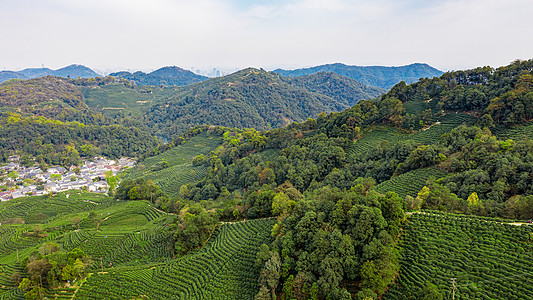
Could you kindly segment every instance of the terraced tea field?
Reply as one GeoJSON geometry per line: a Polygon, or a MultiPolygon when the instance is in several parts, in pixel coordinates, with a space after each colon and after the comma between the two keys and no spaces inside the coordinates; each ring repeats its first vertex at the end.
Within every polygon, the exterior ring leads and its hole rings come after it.
{"type": "Polygon", "coordinates": [[[451,299],[451,278],[456,278],[455,299],[495,299],[524,300],[533,299],[533,239],[533,226],[524,225],[518,226],[502,223],[497,220],[484,219],[458,215],[439,213],[411,214],[402,234],[401,249],[401,267],[399,277],[383,299],[415,299],[419,290],[428,282],[436,285],[445,299],[451,299]]]}
{"type": "Polygon", "coordinates": [[[533,122],[530,122],[526,125],[515,128],[510,128],[498,127],[494,129],[493,128],[493,133],[499,137],[499,138],[510,139],[518,140],[524,138],[532,138],[533,136],[533,122]]]}
{"type": "Polygon", "coordinates": [[[412,140],[424,144],[433,144],[438,142],[441,136],[464,123],[467,124],[471,124],[475,122],[476,118],[467,114],[447,114],[438,123],[425,130],[410,134],[401,134],[398,130],[387,127],[376,127],[364,133],[362,138],[355,142],[349,154],[359,155],[364,153],[380,142],[387,141],[390,143],[394,143],[406,140],[412,140]]]}
{"type": "Polygon", "coordinates": [[[160,186],[162,190],[170,196],[176,196],[179,191],[180,186],[186,184],[199,180],[206,175],[206,166],[192,166],[192,161],[194,157],[201,154],[205,155],[214,150],[222,144],[218,136],[214,134],[210,135],[205,132],[192,138],[185,143],[181,145],[176,146],[170,150],[156,156],[148,158],[133,168],[125,172],[124,179],[134,179],[142,177],[152,181],[160,186]],[[155,171],[157,165],[163,161],[168,163],[169,167],[155,171]]]}
{"type": "Polygon", "coordinates": [[[126,115],[130,115],[134,117],[141,115],[153,105],[174,96],[176,92],[176,87],[167,87],[162,89],[158,87],[141,87],[129,88],[120,83],[116,83],[98,87],[80,87],[84,97],[85,101],[90,108],[101,110],[106,114],[113,115],[118,112],[122,112],[126,115]]]}
{"type": "Polygon", "coordinates": [[[428,179],[432,176],[436,178],[436,179],[444,177],[448,174],[447,173],[434,168],[427,168],[421,169],[413,170],[395,177],[383,182],[376,186],[376,191],[381,193],[385,193],[391,191],[396,192],[400,197],[405,198],[406,194],[415,197],[416,197],[418,192],[422,189],[428,179]]]}
{"type": "MultiPolygon", "coordinates": [[[[75,191],[70,191],[51,196],[27,197],[0,203],[0,299],[24,299],[23,295],[10,278],[15,271],[25,277],[24,270],[20,268],[19,262],[36,250],[45,242],[54,241],[66,252],[79,247],[94,260],[93,270],[151,264],[168,261],[173,258],[174,253],[172,231],[169,225],[175,221],[175,216],[167,214],[155,209],[146,201],[117,201],[104,195],[75,191]]],[[[71,299],[75,289],[71,288],[47,290],[48,297],[60,299],[71,299]]]]}
{"type": "Polygon", "coordinates": [[[129,299],[137,297],[146,296],[150,299],[253,299],[259,288],[257,281],[260,272],[254,265],[256,254],[261,244],[270,242],[270,230],[275,220],[261,219],[222,225],[218,228],[205,247],[196,253],[168,262],[164,265],[154,266],[149,265],[145,268],[137,268],[130,270],[113,271],[111,268],[107,274],[94,274],[86,281],[75,296],[80,299],[129,299]]]}

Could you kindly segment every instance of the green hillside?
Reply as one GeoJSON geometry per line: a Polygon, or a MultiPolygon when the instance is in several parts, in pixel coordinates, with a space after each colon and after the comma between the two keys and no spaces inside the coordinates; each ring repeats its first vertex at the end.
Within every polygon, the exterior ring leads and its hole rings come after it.
{"type": "MultiPolygon", "coordinates": [[[[0,203],[1,236],[0,241],[0,280],[0,298],[11,299],[24,299],[21,290],[17,289],[12,276],[26,277],[28,270],[21,266],[21,262],[43,249],[43,244],[54,242],[63,251],[73,251],[76,247],[89,255],[93,262],[87,265],[87,272],[104,268],[112,268],[124,265],[135,265],[165,261],[173,257],[173,244],[171,240],[172,234],[167,224],[172,223],[175,217],[156,210],[145,201],[127,202],[118,202],[106,196],[76,191],[71,191],[57,195],[23,198],[0,203]]],[[[62,294],[71,298],[73,290],[60,285],[59,289],[46,289],[47,295],[62,294]]]]}
{"type": "Polygon", "coordinates": [[[285,126],[294,121],[298,122],[303,121],[310,117],[315,117],[322,112],[328,113],[345,109],[349,106],[330,97],[293,86],[285,82],[276,74],[249,68],[224,77],[216,78],[184,87],[179,90],[172,99],[154,105],[146,114],[146,119],[152,127],[159,129],[166,136],[183,132],[190,127],[202,124],[217,125],[231,127],[263,129],[285,126]]]}
{"type": "Polygon", "coordinates": [[[130,297],[148,295],[155,299],[189,297],[214,299],[223,296],[229,299],[252,299],[258,289],[257,279],[259,268],[254,265],[257,251],[262,243],[268,243],[273,220],[256,220],[220,225],[213,233],[206,246],[192,254],[175,259],[172,229],[177,217],[157,210],[145,201],[116,201],[103,195],[71,191],[48,197],[29,197],[0,203],[0,276],[0,299],[20,299],[24,297],[13,281],[13,275],[27,277],[27,270],[19,264],[42,248],[43,243],[55,242],[63,252],[81,249],[93,260],[87,267],[88,280],[81,282],[70,288],[64,285],[53,288],[48,287],[45,293],[50,297],[89,299],[122,299],[126,296],[130,297]]]}
{"type": "Polygon", "coordinates": [[[137,85],[146,86],[146,85],[155,86],[159,86],[163,85],[168,86],[182,86],[202,81],[209,79],[204,76],[198,75],[190,71],[174,66],[167,66],[149,73],[146,73],[139,71],[132,73],[123,71],[121,72],[111,73],[110,76],[121,78],[132,81],[137,85]]]}
{"type": "Polygon", "coordinates": [[[383,142],[395,143],[401,141],[411,140],[423,144],[434,144],[438,143],[442,135],[463,124],[467,125],[471,125],[476,122],[476,118],[467,114],[450,114],[443,117],[439,122],[413,133],[406,134],[395,128],[385,127],[372,127],[363,132],[362,138],[356,141],[350,151],[350,153],[361,154],[366,152],[378,143],[383,142]]]}
{"type": "Polygon", "coordinates": [[[107,115],[115,116],[120,115],[124,116],[141,117],[145,112],[149,110],[151,106],[159,102],[173,97],[176,92],[176,88],[168,87],[167,88],[135,86],[133,88],[125,86],[123,83],[114,83],[101,86],[81,86],[80,89],[83,94],[86,103],[91,109],[105,113],[107,115]]]}
{"type": "Polygon", "coordinates": [[[180,186],[200,180],[205,176],[207,170],[205,165],[193,166],[192,162],[194,158],[199,155],[206,155],[221,145],[220,137],[216,134],[204,133],[193,137],[185,142],[184,144],[178,145],[167,151],[159,155],[148,158],[125,172],[124,179],[129,180],[134,180],[140,178],[151,180],[156,184],[160,186],[162,190],[170,196],[177,196],[180,186]]]}
{"type": "MultiPolygon", "coordinates": [[[[39,144],[29,137],[42,126],[69,130],[69,138],[77,148],[102,137],[111,137],[112,143],[99,145],[99,151],[112,144],[116,152],[143,152],[135,140],[149,141],[150,132],[171,137],[140,155],[138,165],[124,173],[118,189],[110,193],[114,198],[75,191],[30,198],[22,198],[0,203],[0,294],[4,299],[37,298],[40,292],[52,298],[111,299],[299,299],[449,299],[450,278],[457,278],[457,299],[531,299],[532,226],[521,223],[533,218],[533,144],[530,137],[533,87],[531,60],[496,69],[485,68],[447,73],[438,78],[424,79],[410,85],[400,83],[384,96],[371,100],[362,100],[341,112],[324,113],[278,128],[261,131],[239,127],[260,120],[266,124],[274,111],[293,121],[301,113],[315,113],[317,108],[344,104],[302,86],[293,85],[276,74],[253,69],[183,87],[157,89],[150,94],[123,82],[107,82],[103,79],[79,81],[95,107],[122,106],[154,131],[135,130],[135,134],[120,136],[120,125],[86,125],[72,121],[61,121],[25,114],[6,113],[1,124],[6,139],[0,139],[4,148],[54,152],[55,139],[39,144]],[[190,128],[194,123],[227,119],[234,128],[205,124],[190,128]],[[149,109],[136,103],[137,94],[154,99],[149,109]],[[114,133],[94,131],[105,126],[114,133]]],[[[325,93],[346,95],[343,90],[321,85],[336,78],[320,73],[310,82],[325,93]]],[[[121,113],[114,113],[114,119],[127,122],[121,113]]],[[[51,136],[65,137],[60,129],[51,136]]]]}
{"type": "Polygon", "coordinates": [[[383,94],[387,90],[366,85],[363,84],[351,78],[330,72],[319,72],[314,74],[296,77],[283,78],[284,80],[292,85],[300,87],[308,90],[311,92],[319,93],[328,96],[349,106],[355,105],[359,101],[365,99],[373,99],[383,94]]]}
{"type": "Polygon", "coordinates": [[[455,299],[533,299],[533,264],[531,260],[533,227],[525,225],[516,226],[503,223],[499,220],[481,219],[451,214],[432,213],[416,213],[409,216],[401,242],[401,270],[396,282],[386,294],[384,299],[421,299],[424,294],[423,288],[429,283],[435,285],[435,291],[446,299],[451,297],[452,278],[456,278],[455,299]]]}

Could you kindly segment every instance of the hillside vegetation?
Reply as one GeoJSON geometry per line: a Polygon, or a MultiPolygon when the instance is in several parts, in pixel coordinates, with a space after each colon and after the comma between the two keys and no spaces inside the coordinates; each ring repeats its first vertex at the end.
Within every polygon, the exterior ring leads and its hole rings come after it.
{"type": "Polygon", "coordinates": [[[112,73],[109,76],[126,79],[126,80],[133,81],[136,85],[147,86],[159,86],[163,85],[168,86],[182,86],[203,81],[208,79],[207,77],[195,74],[193,72],[174,66],[170,67],[164,67],[149,73],[146,73],[139,71],[132,73],[123,71],[112,73]]]}
{"type": "Polygon", "coordinates": [[[376,98],[386,92],[387,90],[366,85],[348,77],[339,75],[331,72],[319,72],[314,74],[296,77],[281,78],[295,87],[296,86],[309,90],[310,92],[319,93],[330,97],[346,105],[351,106],[355,105],[360,100],[376,98]]]}
{"type": "Polygon", "coordinates": [[[134,181],[141,178],[147,180],[151,180],[163,190],[168,196],[178,196],[181,186],[198,181],[206,175],[206,165],[197,163],[194,159],[198,160],[217,148],[222,143],[218,134],[206,132],[202,134],[195,136],[183,142],[183,144],[173,146],[170,150],[158,155],[150,157],[140,162],[133,168],[126,171],[124,175],[124,180],[134,181]]]}
{"type": "Polygon", "coordinates": [[[67,78],[92,78],[101,76],[89,68],[85,66],[81,65],[70,65],[59,69],[54,70],[47,68],[29,68],[19,71],[2,71],[0,74],[0,83],[1,83],[10,79],[29,79],[42,77],[49,76],[53,76],[67,78]]]}
{"type": "Polygon", "coordinates": [[[229,127],[264,129],[284,126],[295,121],[299,122],[311,117],[315,117],[322,112],[328,113],[345,109],[347,105],[330,97],[293,86],[281,79],[278,75],[255,69],[246,69],[224,77],[212,79],[182,88],[172,99],[156,104],[147,112],[146,117],[152,126],[159,129],[168,136],[185,131],[191,126],[203,124],[219,125],[229,127]]]}
{"type": "Polygon", "coordinates": [[[402,249],[400,274],[396,282],[386,294],[384,299],[421,299],[425,296],[432,295],[436,298],[445,299],[451,297],[451,279],[456,278],[455,298],[461,299],[533,299],[533,264],[530,258],[533,251],[533,226],[515,226],[500,222],[500,220],[480,219],[469,216],[428,212],[414,214],[409,217],[400,245],[402,249]]]}

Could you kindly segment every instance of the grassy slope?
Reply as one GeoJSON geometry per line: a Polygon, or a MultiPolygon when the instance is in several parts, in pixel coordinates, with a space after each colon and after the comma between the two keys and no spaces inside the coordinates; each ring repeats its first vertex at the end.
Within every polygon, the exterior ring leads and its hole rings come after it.
{"type": "Polygon", "coordinates": [[[405,226],[401,244],[401,270],[395,285],[387,293],[384,299],[416,299],[415,295],[426,282],[430,282],[438,286],[445,299],[451,299],[451,278],[457,278],[456,299],[533,299],[533,262],[530,257],[533,252],[533,242],[530,237],[533,232],[533,226],[517,226],[502,224],[496,220],[474,218],[449,214],[430,215],[424,214],[414,214],[409,217],[407,226],[405,226]]]}
{"type": "Polygon", "coordinates": [[[206,170],[206,166],[192,166],[192,161],[195,156],[202,154],[206,154],[216,149],[221,144],[218,135],[203,133],[192,138],[185,143],[177,146],[157,156],[151,157],[140,163],[135,167],[126,172],[124,178],[127,179],[134,179],[142,177],[153,181],[161,187],[168,195],[175,196],[179,191],[180,186],[192,182],[199,180],[205,175],[206,170]],[[161,161],[167,161],[170,165],[170,167],[157,171],[153,171],[154,166],[161,161]]]}

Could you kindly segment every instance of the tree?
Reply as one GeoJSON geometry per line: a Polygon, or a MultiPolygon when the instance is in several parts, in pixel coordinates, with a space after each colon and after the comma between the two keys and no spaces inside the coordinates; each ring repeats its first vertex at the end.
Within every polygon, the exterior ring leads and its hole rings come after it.
{"type": "Polygon", "coordinates": [[[272,214],[276,216],[279,216],[283,218],[288,214],[289,214],[296,202],[290,199],[285,193],[281,192],[278,192],[274,197],[272,201],[272,214]]]}
{"type": "Polygon", "coordinates": [[[260,299],[265,299],[265,291],[270,292],[270,299],[276,299],[276,294],[275,294],[278,283],[280,278],[281,264],[279,255],[276,251],[271,257],[265,264],[262,270],[260,275],[259,282],[261,287],[260,291],[256,297],[260,299]]]}
{"type": "Polygon", "coordinates": [[[62,179],[62,175],[60,174],[51,174],[50,177],[53,181],[57,181],[56,182],[61,180],[62,179]]]}
{"type": "Polygon", "coordinates": [[[482,202],[481,201],[478,196],[476,192],[474,192],[467,198],[468,209],[470,213],[476,213],[480,212],[483,208],[482,202]]]}
{"type": "Polygon", "coordinates": [[[405,199],[406,207],[410,210],[414,211],[418,211],[421,209],[422,205],[422,199],[418,197],[414,198],[412,196],[408,195],[407,195],[405,199]]]}
{"type": "Polygon", "coordinates": [[[16,181],[18,179],[19,175],[20,174],[16,171],[14,170],[10,172],[9,172],[7,176],[9,178],[13,181],[16,181]]]}

